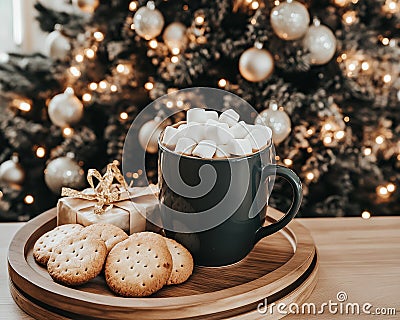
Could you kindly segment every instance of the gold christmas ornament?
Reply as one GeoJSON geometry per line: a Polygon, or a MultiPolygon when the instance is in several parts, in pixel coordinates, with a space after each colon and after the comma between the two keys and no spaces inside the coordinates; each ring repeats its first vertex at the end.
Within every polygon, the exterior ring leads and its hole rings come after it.
{"type": "Polygon", "coordinates": [[[90,14],[94,12],[99,5],[99,0],[73,0],[72,2],[74,7],[75,7],[84,12],[90,14]]]}
{"type": "Polygon", "coordinates": [[[160,11],[156,9],[153,1],[149,1],[146,6],[144,6],[138,9],[133,18],[133,22],[134,28],[137,34],[144,39],[149,40],[156,37],[161,34],[164,24],[164,18],[160,11]]]}
{"type": "Polygon", "coordinates": [[[248,49],[243,52],[239,60],[239,70],[241,75],[247,80],[253,82],[257,82],[262,81],[268,78],[272,74],[274,67],[274,61],[272,56],[270,52],[264,49],[254,47],[248,49]]]}
{"type": "Polygon", "coordinates": [[[18,157],[14,155],[11,159],[4,162],[0,165],[0,181],[11,185],[20,185],[24,182],[25,176],[25,172],[21,165],[20,165],[18,161],[18,157]]]}
{"type": "Polygon", "coordinates": [[[83,105],[81,101],[75,96],[72,88],[67,88],[64,92],[53,97],[49,103],[48,112],[51,122],[60,127],[66,127],[74,124],[80,121],[83,115],[83,105]]]}
{"type": "Polygon", "coordinates": [[[163,39],[165,43],[171,51],[177,49],[181,50],[186,47],[186,45],[188,41],[188,39],[186,35],[186,26],[183,24],[179,22],[173,22],[166,27],[163,34],[163,39]]]}
{"type": "Polygon", "coordinates": [[[66,60],[71,50],[71,45],[69,39],[64,35],[63,35],[61,31],[62,29],[61,25],[57,24],[55,26],[55,30],[49,34],[47,36],[45,40],[44,47],[44,53],[49,57],[54,60],[59,60],[63,61],[66,60]]]}
{"type": "Polygon", "coordinates": [[[154,120],[151,120],[147,122],[140,128],[138,136],[139,142],[143,149],[145,150],[149,153],[157,153],[158,149],[158,139],[163,129],[158,122],[154,120]]]}
{"type": "Polygon", "coordinates": [[[291,131],[291,122],[289,117],[285,111],[279,110],[278,105],[276,101],[270,101],[269,108],[261,112],[257,117],[255,121],[255,124],[265,125],[269,127],[272,131],[272,136],[274,144],[279,144],[287,138],[291,131]]]}
{"type": "Polygon", "coordinates": [[[310,26],[304,38],[303,43],[304,47],[310,52],[310,61],[312,64],[319,65],[325,64],[331,60],[334,55],[336,51],[336,38],[332,31],[328,27],[321,25],[318,19],[314,19],[314,25],[310,26]]]}
{"type": "Polygon", "coordinates": [[[44,173],[44,177],[46,184],[52,192],[56,194],[60,194],[62,187],[77,188],[82,188],[84,185],[84,171],[74,160],[69,157],[59,157],[49,162],[46,168],[44,173]]]}
{"type": "Polygon", "coordinates": [[[287,1],[279,4],[279,5],[272,9],[270,17],[271,25],[276,35],[281,38],[285,40],[293,40],[301,38],[307,32],[310,21],[310,17],[307,8],[301,3],[294,0],[287,0],[287,1]]]}

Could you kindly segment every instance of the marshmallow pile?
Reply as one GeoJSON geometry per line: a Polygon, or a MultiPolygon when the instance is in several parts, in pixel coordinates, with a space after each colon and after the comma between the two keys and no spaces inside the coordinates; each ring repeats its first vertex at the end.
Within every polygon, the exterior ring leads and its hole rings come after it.
{"type": "Polygon", "coordinates": [[[252,125],[239,120],[239,114],[232,109],[228,109],[218,116],[217,111],[206,111],[205,109],[195,108],[187,110],[187,122],[177,127],[170,126],[166,127],[162,138],[162,142],[165,146],[174,151],[181,154],[194,156],[202,158],[221,158],[248,155],[261,149],[271,142],[272,132],[269,127],[261,125],[252,125]]]}

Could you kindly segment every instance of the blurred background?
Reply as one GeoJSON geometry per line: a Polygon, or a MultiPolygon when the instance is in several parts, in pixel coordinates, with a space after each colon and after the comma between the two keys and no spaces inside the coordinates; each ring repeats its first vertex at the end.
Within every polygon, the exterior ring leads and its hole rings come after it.
{"type": "MultiPolygon", "coordinates": [[[[152,101],[165,94],[187,87],[205,86],[224,89],[240,96],[254,106],[260,114],[256,120],[271,126],[277,153],[276,161],[291,168],[301,177],[304,187],[304,200],[299,215],[305,217],[338,216],[359,216],[367,219],[374,215],[399,215],[400,121],[400,2],[396,0],[321,0],[317,1],[243,0],[188,1],[68,0],[1,0],[0,8],[0,221],[25,221],[56,205],[62,185],[79,189],[86,186],[86,171],[92,167],[102,171],[109,162],[120,160],[126,131],[139,111],[152,101]]],[[[162,129],[154,119],[149,119],[138,131],[138,138],[147,152],[146,161],[149,181],[157,182],[156,134],[162,129]]],[[[289,206],[291,194],[284,182],[277,180],[270,204],[282,210],[289,206]]],[[[167,109],[174,109],[178,112],[171,121],[181,120],[188,105],[184,94],[177,99],[168,101],[159,106],[159,116],[167,109]]],[[[126,179],[138,187],[144,184],[143,171],[127,172],[126,179]]]]}

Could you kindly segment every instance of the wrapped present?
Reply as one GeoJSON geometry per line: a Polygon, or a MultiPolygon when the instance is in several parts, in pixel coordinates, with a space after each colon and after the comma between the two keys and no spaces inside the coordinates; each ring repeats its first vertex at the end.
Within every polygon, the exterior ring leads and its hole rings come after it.
{"type": "MultiPolygon", "coordinates": [[[[106,173],[102,176],[95,168],[88,171],[87,179],[91,188],[80,191],[68,188],[62,188],[62,195],[64,198],[59,199],[57,206],[57,224],[77,223],[85,226],[97,223],[109,223],[119,227],[129,234],[136,232],[144,231],[149,228],[149,224],[146,225],[146,216],[153,215],[157,211],[159,206],[156,194],[158,190],[156,186],[152,185],[145,187],[129,187],[117,166],[116,161],[107,166],[106,173]],[[100,180],[95,188],[93,178],[100,180]],[[118,185],[112,182],[117,179],[118,185]]],[[[150,225],[150,229],[154,231],[154,226],[150,225]]]]}

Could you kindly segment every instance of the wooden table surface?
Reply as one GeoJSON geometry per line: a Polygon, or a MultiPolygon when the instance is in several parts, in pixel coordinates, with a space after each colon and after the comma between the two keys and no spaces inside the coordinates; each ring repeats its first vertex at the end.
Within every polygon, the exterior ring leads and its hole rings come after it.
{"type": "MultiPolygon", "coordinates": [[[[340,308],[336,314],[331,313],[326,306],[324,314],[312,315],[308,314],[296,315],[288,315],[285,319],[305,319],[400,319],[400,217],[374,217],[367,220],[359,218],[336,218],[296,219],[310,229],[318,250],[320,260],[319,279],[315,289],[306,302],[315,304],[318,311],[323,303],[338,303],[337,294],[344,291],[347,295],[347,299],[343,304],[345,311],[347,303],[358,303],[361,307],[367,303],[373,305],[368,310],[372,312],[389,310],[381,308],[396,308],[396,315],[348,315],[344,310],[341,315],[340,308]]],[[[10,296],[8,287],[7,254],[9,244],[14,234],[24,224],[20,223],[0,223],[0,318],[9,320],[20,319],[24,320],[32,318],[19,309],[10,296]]],[[[260,315],[260,319],[268,319],[268,314],[260,315]]],[[[288,307],[282,311],[287,311],[288,307]]]]}

